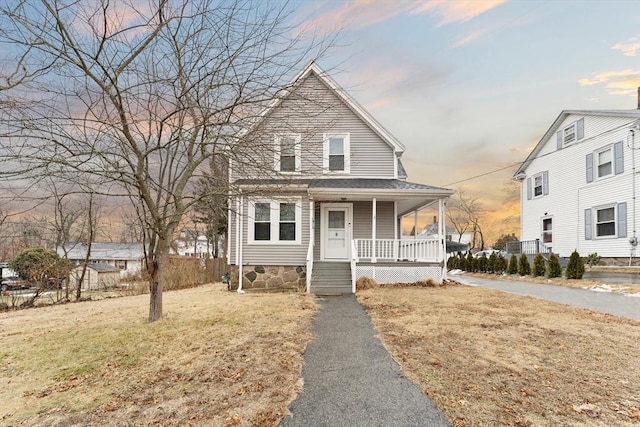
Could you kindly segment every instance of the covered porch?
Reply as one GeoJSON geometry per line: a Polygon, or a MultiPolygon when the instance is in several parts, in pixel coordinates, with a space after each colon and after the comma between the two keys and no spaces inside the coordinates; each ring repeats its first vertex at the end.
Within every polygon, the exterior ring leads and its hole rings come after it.
{"type": "Polygon", "coordinates": [[[334,282],[341,281],[341,289],[355,292],[356,280],[362,277],[370,277],[381,283],[412,282],[428,279],[440,282],[446,278],[446,259],[444,214],[445,208],[444,201],[452,194],[451,190],[410,183],[398,180],[331,179],[309,184],[310,238],[306,262],[307,292],[316,292],[319,283],[328,282],[321,277],[327,271],[344,270],[344,277],[331,276],[334,282]],[[407,238],[402,236],[402,218],[413,219],[417,230],[418,211],[429,206],[437,211],[437,233],[433,235],[407,238]],[[340,263],[349,264],[341,268],[340,263]]]}

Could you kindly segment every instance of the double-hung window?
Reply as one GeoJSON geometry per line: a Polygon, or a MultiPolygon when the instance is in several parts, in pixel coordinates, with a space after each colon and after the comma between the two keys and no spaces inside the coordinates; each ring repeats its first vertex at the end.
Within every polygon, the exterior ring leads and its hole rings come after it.
{"type": "Polygon", "coordinates": [[[280,172],[289,173],[293,173],[300,172],[301,168],[301,142],[300,134],[279,134],[275,136],[274,148],[275,156],[275,170],[280,172]]]}
{"type": "Polygon", "coordinates": [[[572,123],[572,124],[563,129],[563,140],[565,145],[569,144],[575,141],[576,139],[576,123],[572,123]]]}
{"type": "Polygon", "coordinates": [[[597,177],[600,178],[613,174],[613,156],[612,147],[608,147],[607,149],[596,152],[597,172],[597,177]]]}
{"type": "Polygon", "coordinates": [[[348,133],[343,134],[324,134],[324,145],[323,168],[325,173],[350,173],[350,137],[348,133]]]}
{"type": "Polygon", "coordinates": [[[259,244],[273,243],[286,244],[301,244],[301,229],[302,208],[301,198],[295,197],[278,200],[266,200],[250,201],[248,208],[248,243],[259,244]]]}
{"type": "Polygon", "coordinates": [[[542,174],[539,174],[534,177],[534,197],[542,196],[543,192],[543,178],[542,174]]]}
{"type": "Polygon", "coordinates": [[[534,175],[531,177],[527,178],[527,199],[530,200],[533,198],[541,197],[549,194],[549,171],[544,171],[534,175]]]}
{"type": "Polygon", "coordinates": [[[609,207],[598,208],[595,210],[596,216],[596,237],[601,237],[616,236],[616,222],[615,209],[614,205],[609,207]]]}

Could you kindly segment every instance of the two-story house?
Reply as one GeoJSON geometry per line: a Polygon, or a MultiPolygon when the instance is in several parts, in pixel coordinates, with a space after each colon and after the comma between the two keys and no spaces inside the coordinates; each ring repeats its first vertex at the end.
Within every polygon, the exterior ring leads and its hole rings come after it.
{"type": "Polygon", "coordinates": [[[637,230],[640,226],[638,204],[640,153],[640,109],[634,110],[564,110],[556,119],[533,150],[514,174],[514,179],[521,182],[521,244],[523,252],[553,252],[562,257],[567,257],[576,249],[583,257],[594,252],[610,262],[625,263],[635,260],[636,265],[637,230]]]}
{"type": "Polygon", "coordinates": [[[235,195],[229,203],[228,262],[230,266],[231,286],[238,289],[288,288],[316,292],[355,292],[355,280],[360,277],[372,277],[380,283],[408,282],[431,278],[440,282],[445,274],[444,224],[440,223],[438,237],[410,242],[401,239],[401,217],[429,205],[438,206],[440,218],[444,218],[444,200],[452,194],[452,190],[408,182],[400,158],[406,148],[316,64],[312,62],[296,76],[272,105],[262,113],[259,122],[242,136],[230,165],[230,185],[235,195]]]}

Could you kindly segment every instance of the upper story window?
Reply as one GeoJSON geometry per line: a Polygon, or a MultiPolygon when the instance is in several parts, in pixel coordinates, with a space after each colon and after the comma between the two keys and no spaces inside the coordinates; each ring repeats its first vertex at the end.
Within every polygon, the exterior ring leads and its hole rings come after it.
{"type": "Polygon", "coordinates": [[[613,170],[612,166],[613,164],[613,157],[612,147],[607,148],[596,153],[597,173],[598,179],[612,174],[613,170]]]}
{"type": "Polygon", "coordinates": [[[533,198],[541,197],[549,194],[549,171],[544,171],[527,178],[527,199],[529,200],[533,198]]]}
{"type": "Polygon", "coordinates": [[[598,179],[614,175],[618,175],[624,173],[624,145],[622,141],[616,143],[587,154],[586,157],[586,180],[588,183],[598,179]]]}
{"type": "Polygon", "coordinates": [[[275,136],[275,170],[280,172],[289,173],[296,173],[301,171],[301,142],[300,134],[279,134],[275,136]]]}
{"type": "Polygon", "coordinates": [[[248,213],[248,243],[252,243],[256,244],[260,243],[269,244],[275,243],[288,244],[301,244],[301,219],[302,217],[301,200],[298,196],[297,198],[282,200],[262,200],[249,202],[248,213]]]}
{"type": "Polygon", "coordinates": [[[557,133],[557,149],[560,150],[566,146],[571,144],[584,138],[584,118],[583,118],[568,125],[561,129],[557,133]]]}
{"type": "Polygon", "coordinates": [[[324,134],[324,144],[323,169],[325,173],[350,173],[350,136],[347,132],[346,134],[324,134]]]}
{"type": "Polygon", "coordinates": [[[539,174],[534,177],[534,197],[542,196],[543,192],[543,175],[539,174]]]}

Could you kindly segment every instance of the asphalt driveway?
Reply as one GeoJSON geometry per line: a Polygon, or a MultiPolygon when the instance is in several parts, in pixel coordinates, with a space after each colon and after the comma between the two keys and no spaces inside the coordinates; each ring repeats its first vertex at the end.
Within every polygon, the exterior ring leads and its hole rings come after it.
{"type": "Polygon", "coordinates": [[[633,319],[640,320],[640,298],[604,292],[595,292],[590,290],[517,281],[488,279],[461,274],[449,276],[450,278],[466,285],[483,287],[517,294],[530,296],[569,305],[593,310],[633,319]]]}
{"type": "Polygon", "coordinates": [[[314,319],[312,327],[314,339],[305,350],[303,372],[304,387],[302,391],[289,407],[291,414],[282,420],[280,426],[361,426],[365,427],[380,426],[448,426],[446,418],[420,388],[405,377],[396,363],[382,345],[368,316],[352,294],[319,299],[321,308],[314,319]]]}

